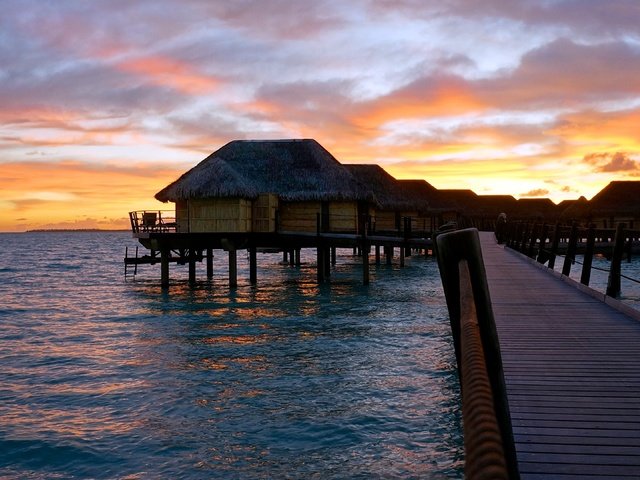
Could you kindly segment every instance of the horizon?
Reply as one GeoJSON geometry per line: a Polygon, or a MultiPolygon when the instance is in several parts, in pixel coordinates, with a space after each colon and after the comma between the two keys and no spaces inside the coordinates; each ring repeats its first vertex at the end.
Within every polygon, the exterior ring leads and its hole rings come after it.
{"type": "Polygon", "coordinates": [[[314,138],[342,163],[377,163],[397,179],[424,179],[438,189],[469,189],[480,195],[511,195],[517,198],[550,198],[555,204],[583,196],[589,200],[613,180],[640,180],[640,85],[629,80],[640,75],[640,4],[633,0],[478,1],[357,0],[348,4],[327,0],[290,4],[277,0],[243,3],[163,0],[115,3],[99,0],[87,4],[63,0],[50,5],[35,1],[6,0],[0,20],[0,100],[4,106],[0,115],[0,232],[42,229],[127,229],[129,211],[168,209],[152,196],[228,141],[241,139],[314,138]]]}

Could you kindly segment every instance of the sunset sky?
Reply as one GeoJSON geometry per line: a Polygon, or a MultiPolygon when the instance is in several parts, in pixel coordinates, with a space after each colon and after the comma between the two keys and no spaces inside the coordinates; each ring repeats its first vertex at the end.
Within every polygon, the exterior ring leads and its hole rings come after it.
{"type": "Polygon", "coordinates": [[[612,180],[640,179],[640,2],[636,0],[254,0],[55,0],[2,0],[0,20],[0,232],[38,228],[126,228],[128,210],[173,207],[155,201],[152,195],[210,153],[234,139],[315,138],[343,163],[378,163],[398,178],[423,178],[438,188],[469,188],[480,194],[512,194],[517,197],[542,196],[558,201],[583,195],[590,198],[612,180]]]}

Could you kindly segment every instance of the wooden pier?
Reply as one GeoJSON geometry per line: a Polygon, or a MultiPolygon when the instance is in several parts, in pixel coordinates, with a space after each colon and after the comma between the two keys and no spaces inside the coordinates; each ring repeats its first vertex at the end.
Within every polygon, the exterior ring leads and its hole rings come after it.
{"type": "Polygon", "coordinates": [[[510,415],[520,478],[527,479],[640,478],[640,314],[629,309],[625,314],[614,307],[618,302],[550,271],[545,267],[521,254],[497,244],[493,233],[480,232],[480,240],[502,359],[510,415]]]}
{"type": "Polygon", "coordinates": [[[398,248],[400,267],[404,266],[405,258],[418,249],[428,254],[432,249],[432,239],[423,237],[413,238],[406,235],[400,236],[347,233],[316,232],[283,232],[275,233],[259,232],[237,233],[179,233],[175,231],[159,230],[143,230],[134,227],[134,237],[150,252],[141,256],[131,257],[126,252],[124,260],[126,274],[128,265],[136,267],[142,264],[160,264],[161,276],[160,282],[163,288],[169,287],[170,263],[189,265],[189,283],[196,283],[196,264],[206,260],[206,273],[209,280],[213,275],[213,254],[215,250],[227,252],[229,286],[234,289],[237,285],[237,251],[247,250],[250,264],[250,283],[256,285],[258,276],[257,251],[279,251],[289,258],[292,265],[300,265],[300,249],[311,248],[316,250],[317,265],[317,277],[319,284],[330,279],[331,265],[336,265],[336,248],[351,248],[359,250],[362,264],[362,280],[365,285],[369,284],[371,256],[376,266],[381,263],[381,247],[387,265],[391,264],[394,254],[394,249],[398,248]]]}

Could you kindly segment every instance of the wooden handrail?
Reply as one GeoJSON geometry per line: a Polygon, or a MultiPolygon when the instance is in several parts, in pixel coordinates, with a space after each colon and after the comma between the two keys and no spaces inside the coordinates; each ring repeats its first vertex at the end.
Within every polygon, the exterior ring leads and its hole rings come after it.
{"type": "Polygon", "coordinates": [[[440,234],[436,238],[436,253],[448,307],[462,393],[462,404],[465,445],[465,478],[475,479],[494,478],[518,479],[519,477],[499,343],[493,315],[478,233],[477,229],[465,229],[440,234]]]}
{"type": "Polygon", "coordinates": [[[613,297],[619,297],[621,289],[621,261],[626,252],[629,261],[631,256],[632,245],[640,239],[640,231],[627,229],[624,223],[618,224],[616,229],[597,229],[592,226],[581,227],[574,223],[572,226],[563,226],[558,223],[550,236],[546,230],[539,236],[530,232],[523,237],[523,232],[528,229],[521,222],[509,222],[501,229],[501,240],[509,247],[522,251],[519,246],[529,241],[528,255],[533,258],[537,246],[537,261],[543,264],[548,261],[548,267],[553,271],[560,244],[566,251],[561,274],[569,277],[579,247],[584,249],[584,260],[581,273],[580,282],[588,287],[590,281],[593,256],[605,248],[605,253],[611,258],[606,295],[613,297]],[[547,240],[551,240],[551,246],[546,250],[547,240]],[[600,239],[600,243],[596,244],[596,239],[600,239]]]}

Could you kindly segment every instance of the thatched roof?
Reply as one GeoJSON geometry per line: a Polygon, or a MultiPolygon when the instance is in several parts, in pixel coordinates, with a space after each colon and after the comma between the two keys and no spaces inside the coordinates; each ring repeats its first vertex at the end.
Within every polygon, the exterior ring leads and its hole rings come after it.
{"type": "Polygon", "coordinates": [[[559,212],[556,204],[551,200],[547,198],[522,198],[517,201],[518,210],[518,214],[523,217],[542,219],[552,219],[558,216],[559,212]]]}
{"type": "Polygon", "coordinates": [[[238,140],[230,142],[212,154],[155,195],[156,199],[164,202],[206,198],[235,197],[254,199],[261,193],[275,193],[283,200],[294,201],[362,200],[375,201],[372,192],[355,179],[348,170],[317,142],[311,139],[298,140],[238,140]]]}
{"type": "Polygon", "coordinates": [[[478,203],[475,212],[484,215],[497,218],[500,213],[504,213],[510,216],[517,210],[517,200],[512,195],[478,195],[477,199],[478,203]]]}
{"type": "Polygon", "coordinates": [[[398,180],[399,185],[403,195],[413,199],[417,202],[419,206],[418,211],[432,211],[438,208],[439,194],[438,190],[425,180],[419,180],[407,179],[405,180],[398,180]]]}
{"type": "Polygon", "coordinates": [[[372,190],[381,209],[388,210],[413,210],[426,209],[427,205],[426,201],[413,195],[407,194],[402,187],[402,183],[395,178],[378,165],[374,164],[345,164],[344,166],[348,169],[355,178],[372,190]]]}
{"type": "Polygon", "coordinates": [[[598,215],[633,214],[640,215],[640,181],[612,181],[589,201],[589,206],[592,213],[598,215]]]}
{"type": "MultiPolygon", "coordinates": [[[[590,209],[588,200],[584,196],[580,196],[579,199],[570,201],[569,205],[561,211],[560,218],[564,220],[575,220],[584,218],[588,218],[590,214],[590,209]]],[[[566,204],[562,201],[558,207],[561,207],[566,204]]]]}
{"type": "Polygon", "coordinates": [[[465,213],[472,213],[478,208],[478,195],[471,190],[465,189],[445,189],[441,190],[438,190],[438,200],[440,209],[447,211],[455,211],[465,213]]]}

